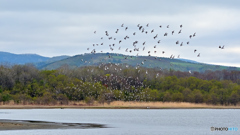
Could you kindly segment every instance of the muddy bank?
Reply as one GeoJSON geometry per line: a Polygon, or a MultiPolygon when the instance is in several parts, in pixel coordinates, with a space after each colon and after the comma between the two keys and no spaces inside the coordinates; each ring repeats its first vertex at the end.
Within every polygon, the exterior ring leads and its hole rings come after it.
{"type": "Polygon", "coordinates": [[[52,122],[40,121],[22,120],[0,120],[0,130],[20,130],[37,129],[81,129],[98,128],[108,128],[105,125],[101,124],[83,123],[62,123],[52,122]]]}

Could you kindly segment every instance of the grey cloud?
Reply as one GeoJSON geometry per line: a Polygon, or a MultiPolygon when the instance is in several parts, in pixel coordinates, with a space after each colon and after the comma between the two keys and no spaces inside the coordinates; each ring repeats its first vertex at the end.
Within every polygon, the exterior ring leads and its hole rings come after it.
{"type": "Polygon", "coordinates": [[[199,1],[183,0],[180,1],[176,0],[167,0],[169,1],[161,0],[130,0],[132,1],[126,0],[103,0],[99,1],[95,0],[51,0],[52,1],[46,0],[37,1],[29,0],[1,0],[0,10],[5,11],[49,11],[66,12],[81,13],[107,13],[111,14],[122,13],[133,13],[137,14],[142,13],[142,14],[149,13],[159,14],[164,13],[176,13],[185,11],[186,12],[192,12],[200,7],[210,6],[213,7],[219,7],[238,8],[239,2],[235,0],[227,0],[229,1],[221,0],[203,0],[199,1]]]}
{"type": "MultiPolygon", "coordinates": [[[[124,30],[117,35],[118,41],[127,35],[131,35],[136,29],[138,23],[145,26],[148,22],[150,24],[149,28],[155,28],[158,33],[162,42],[157,51],[167,50],[165,57],[169,57],[171,54],[180,55],[185,58],[207,63],[225,63],[230,62],[234,64],[240,56],[237,52],[228,52],[227,48],[233,47],[237,48],[240,42],[238,37],[240,28],[238,24],[240,23],[238,16],[240,13],[238,6],[240,2],[236,1],[226,1],[220,0],[209,1],[205,0],[201,1],[195,1],[185,0],[181,1],[175,0],[166,1],[158,0],[115,0],[117,1],[107,0],[100,1],[92,0],[87,1],[79,0],[53,0],[49,1],[45,0],[41,1],[23,0],[1,0],[0,9],[0,47],[1,51],[6,51],[16,53],[35,53],[48,56],[63,55],[73,55],[85,53],[87,48],[97,43],[105,42],[107,44],[100,49],[105,52],[110,51],[108,45],[112,43],[107,40],[101,41],[100,38],[104,36],[106,29],[110,34],[114,34],[115,30],[123,23],[130,28],[124,34],[124,30]],[[179,24],[183,24],[182,35],[174,36],[163,38],[163,33],[167,31],[179,30],[179,24]],[[181,40],[185,42],[189,40],[189,34],[192,34],[197,31],[197,36],[190,40],[190,46],[184,46],[180,48],[174,44],[176,40],[181,40]],[[201,57],[197,58],[192,49],[197,49],[201,53],[201,57]],[[226,45],[226,50],[219,51],[217,47],[224,44],[226,45]],[[164,29],[157,29],[160,24],[163,25],[164,29]],[[166,25],[170,25],[170,29],[166,29],[166,25]],[[97,34],[92,33],[96,30],[97,34]]],[[[138,36],[138,39],[132,39],[122,44],[122,50],[114,52],[128,53],[123,50],[133,44],[129,41],[138,40],[142,42],[147,40],[150,51],[155,43],[150,35],[144,35],[138,36]]],[[[147,55],[147,53],[141,52],[140,55],[147,55]]],[[[163,56],[161,53],[157,56],[163,56]]]]}

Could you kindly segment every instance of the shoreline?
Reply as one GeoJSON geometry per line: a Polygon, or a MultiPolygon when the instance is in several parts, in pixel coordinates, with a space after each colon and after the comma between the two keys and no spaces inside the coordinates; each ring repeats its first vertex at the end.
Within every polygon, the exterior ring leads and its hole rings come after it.
{"type": "Polygon", "coordinates": [[[233,106],[233,105],[226,106],[218,105],[200,104],[185,102],[136,102],[132,101],[128,102],[120,101],[114,101],[109,104],[105,103],[104,104],[100,104],[95,101],[93,104],[87,104],[84,102],[71,102],[67,105],[58,105],[60,104],[52,105],[45,105],[25,104],[27,105],[10,103],[3,105],[4,104],[0,104],[0,109],[240,109],[240,105],[233,106]]]}

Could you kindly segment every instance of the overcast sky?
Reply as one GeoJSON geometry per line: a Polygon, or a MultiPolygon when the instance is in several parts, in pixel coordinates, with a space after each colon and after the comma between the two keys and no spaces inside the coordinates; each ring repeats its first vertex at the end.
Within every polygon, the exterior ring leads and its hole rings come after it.
{"type": "Polygon", "coordinates": [[[161,0],[40,0],[36,1],[32,0],[0,0],[0,51],[19,54],[28,53],[32,53],[50,57],[62,55],[68,55],[72,56],[85,53],[89,53],[94,49],[98,52],[106,52],[121,53],[131,55],[148,55],[149,50],[152,56],[169,57],[173,55],[180,58],[189,59],[205,63],[240,67],[240,16],[240,1],[236,0],[200,0],[196,1],[190,0],[169,0],[165,1],[161,0]],[[139,23],[148,33],[142,33],[137,26],[139,23]],[[133,41],[140,41],[136,45],[139,51],[134,51],[133,41]],[[183,46],[176,45],[176,41],[183,42],[183,46]],[[144,52],[143,49],[142,42],[146,42],[144,52]],[[189,38],[193,33],[197,33],[195,37],[189,38]],[[154,40],[153,37],[158,33],[158,37],[154,40]],[[129,39],[124,40],[124,36],[129,36],[129,39]],[[224,46],[224,49],[219,49],[219,45],[224,46]],[[106,36],[105,31],[108,31],[109,36],[106,36]],[[156,42],[161,39],[160,45],[156,42]],[[168,36],[162,36],[167,32],[168,36]],[[114,37],[110,41],[108,37],[114,37]],[[114,49],[112,52],[109,45],[114,49]],[[180,28],[182,32],[178,34],[180,28]],[[191,43],[186,44],[187,40],[191,43]],[[118,33],[114,32],[119,29],[118,33]],[[124,27],[120,26],[124,23],[124,27]],[[161,51],[165,51],[164,55],[161,51]],[[200,53],[200,57],[196,56],[200,53]],[[129,29],[125,30],[126,26],[129,29]],[[135,36],[132,34],[136,32],[135,36]],[[150,32],[154,29],[153,33],[150,32]],[[132,53],[128,51],[132,50],[132,53]],[[120,40],[122,41],[119,45],[120,40]],[[194,54],[195,49],[197,50],[194,54]]]}

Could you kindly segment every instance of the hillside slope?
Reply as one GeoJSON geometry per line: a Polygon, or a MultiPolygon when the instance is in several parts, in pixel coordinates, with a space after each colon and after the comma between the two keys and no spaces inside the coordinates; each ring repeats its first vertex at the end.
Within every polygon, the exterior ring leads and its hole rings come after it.
{"type": "Polygon", "coordinates": [[[138,65],[143,67],[150,68],[172,69],[182,71],[195,71],[202,72],[208,70],[214,70],[212,71],[225,69],[228,70],[239,70],[239,68],[216,65],[212,65],[200,63],[187,62],[186,60],[182,60],[158,57],[141,56],[135,57],[137,56],[130,56],[119,54],[99,53],[97,54],[90,54],[78,55],[57,61],[47,64],[39,69],[56,69],[64,65],[68,65],[70,68],[88,66],[96,66],[103,62],[103,64],[112,63],[125,64],[134,67],[138,65]]]}

